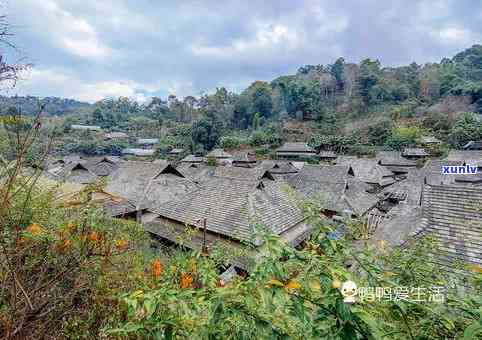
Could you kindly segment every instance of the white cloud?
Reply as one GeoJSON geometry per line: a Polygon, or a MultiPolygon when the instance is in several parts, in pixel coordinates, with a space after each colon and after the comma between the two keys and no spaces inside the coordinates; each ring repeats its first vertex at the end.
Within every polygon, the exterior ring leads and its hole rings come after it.
{"type": "Polygon", "coordinates": [[[233,40],[230,44],[223,46],[214,46],[204,45],[201,43],[194,44],[191,46],[191,50],[196,56],[219,57],[229,57],[241,54],[249,54],[256,53],[261,54],[266,52],[270,52],[274,50],[291,50],[295,49],[301,44],[302,40],[295,31],[282,24],[264,24],[259,26],[254,35],[251,39],[243,38],[233,40]]]}
{"type": "Polygon", "coordinates": [[[85,82],[80,79],[74,74],[68,71],[60,69],[33,69],[23,74],[16,88],[10,91],[10,94],[29,94],[36,95],[39,90],[45,91],[45,89],[49,90],[56,95],[68,98],[73,98],[92,103],[107,97],[128,97],[141,102],[147,101],[149,97],[153,95],[152,90],[157,90],[154,85],[147,85],[141,84],[131,81],[113,80],[109,80],[93,82],[85,82]]]}
{"type": "Polygon", "coordinates": [[[463,47],[467,47],[477,42],[480,37],[469,30],[455,25],[450,25],[431,31],[431,35],[437,39],[442,43],[448,45],[453,45],[463,47]]]}
{"type": "Polygon", "coordinates": [[[112,55],[112,49],[101,41],[95,29],[86,19],[76,16],[70,12],[60,7],[58,3],[54,0],[17,0],[18,8],[29,12],[30,21],[26,25],[33,33],[41,36],[46,39],[51,43],[76,56],[91,58],[99,58],[112,55]]]}

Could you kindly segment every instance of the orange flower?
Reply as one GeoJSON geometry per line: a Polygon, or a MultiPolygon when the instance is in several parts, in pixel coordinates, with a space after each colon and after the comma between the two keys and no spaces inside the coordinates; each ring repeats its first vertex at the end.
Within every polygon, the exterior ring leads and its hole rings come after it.
{"type": "Polygon", "coordinates": [[[95,242],[99,241],[99,236],[97,232],[95,231],[93,231],[89,233],[88,238],[90,241],[95,242]]]}
{"type": "Polygon", "coordinates": [[[35,235],[37,235],[43,232],[43,231],[42,227],[38,224],[37,223],[33,223],[27,227],[27,231],[32,234],[35,235]]]}
{"type": "Polygon", "coordinates": [[[160,259],[157,259],[153,261],[152,266],[152,274],[155,278],[159,278],[161,274],[163,269],[162,266],[160,259]]]}
{"type": "Polygon", "coordinates": [[[193,278],[190,274],[186,273],[182,273],[181,276],[181,288],[189,288],[191,287],[193,282],[193,278]]]}
{"type": "Polygon", "coordinates": [[[116,243],[116,248],[120,251],[122,251],[128,248],[128,241],[123,239],[119,240],[117,240],[116,243]]]}

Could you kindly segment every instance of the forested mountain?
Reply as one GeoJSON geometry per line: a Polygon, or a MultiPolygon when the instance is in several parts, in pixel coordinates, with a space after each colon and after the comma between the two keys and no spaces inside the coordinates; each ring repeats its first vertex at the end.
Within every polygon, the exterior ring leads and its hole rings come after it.
{"type": "MultiPolygon", "coordinates": [[[[482,112],[482,45],[475,45],[449,58],[445,58],[439,63],[415,64],[396,67],[383,67],[378,60],[366,59],[357,64],[347,62],[342,57],[327,65],[307,65],[299,68],[296,74],[281,76],[271,81],[256,81],[240,93],[233,93],[222,87],[200,97],[187,96],[181,99],[171,94],[166,100],[155,97],[148,103],[141,104],[128,98],[107,98],[92,105],[72,100],[56,98],[45,98],[39,101],[45,105],[45,112],[52,115],[67,115],[63,122],[66,130],[73,122],[99,125],[106,130],[130,131],[133,135],[157,137],[161,138],[161,148],[168,149],[174,147],[209,150],[216,146],[235,147],[241,144],[256,146],[279,143],[283,139],[309,140],[319,143],[321,139],[335,149],[347,147],[355,148],[357,153],[371,152],[373,146],[395,149],[414,145],[422,133],[430,133],[455,147],[459,147],[470,140],[482,138],[482,126],[479,119],[482,112]]],[[[4,113],[11,106],[21,107],[23,113],[30,114],[36,111],[38,102],[36,97],[22,97],[12,98],[0,97],[0,104],[4,113]]]]}
{"type": "Polygon", "coordinates": [[[64,115],[74,113],[90,113],[92,110],[92,105],[88,103],[82,102],[76,100],[54,97],[39,98],[34,96],[18,96],[12,97],[0,96],[0,106],[2,109],[2,113],[5,113],[8,108],[13,107],[20,109],[21,112],[26,115],[32,115],[37,113],[41,104],[44,108],[44,112],[49,115],[64,115]]]}

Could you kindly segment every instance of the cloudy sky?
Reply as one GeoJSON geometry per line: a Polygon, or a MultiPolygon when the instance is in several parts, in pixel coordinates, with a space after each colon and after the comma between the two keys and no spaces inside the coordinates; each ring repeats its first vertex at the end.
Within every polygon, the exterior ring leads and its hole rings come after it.
{"type": "Polygon", "coordinates": [[[107,96],[127,96],[143,100],[152,96],[165,97],[171,93],[181,96],[211,91],[219,85],[238,92],[254,80],[270,80],[280,75],[294,73],[299,66],[307,64],[328,64],[343,55],[347,61],[358,61],[366,57],[377,58],[385,65],[399,65],[414,61],[421,63],[440,60],[476,43],[482,43],[482,3],[478,0],[348,0],[338,1],[310,0],[216,1],[104,0],[0,0],[16,35],[14,41],[18,48],[16,52],[6,52],[10,60],[24,58],[35,66],[10,94],[66,97],[92,102],[107,96]]]}

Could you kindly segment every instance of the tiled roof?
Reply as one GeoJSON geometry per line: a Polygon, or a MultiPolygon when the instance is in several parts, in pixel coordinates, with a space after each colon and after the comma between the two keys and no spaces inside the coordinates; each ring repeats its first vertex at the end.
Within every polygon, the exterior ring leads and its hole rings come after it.
{"type": "Polygon", "coordinates": [[[191,154],[189,155],[188,155],[181,160],[181,162],[190,163],[200,163],[204,161],[204,157],[198,156],[196,156],[191,154]]]}
{"type": "Polygon", "coordinates": [[[137,156],[150,156],[154,155],[155,151],[154,149],[146,149],[130,148],[126,148],[128,149],[123,149],[122,152],[124,154],[131,154],[137,156]]]}
{"type": "Polygon", "coordinates": [[[264,178],[274,180],[273,176],[269,172],[269,171],[259,167],[254,168],[232,167],[228,167],[221,166],[215,168],[213,176],[222,178],[244,180],[252,181],[255,180],[260,180],[264,178]]]}
{"type": "Polygon", "coordinates": [[[198,220],[207,218],[207,229],[212,232],[224,235],[239,240],[252,241],[254,224],[259,223],[275,234],[280,234],[302,222],[304,218],[300,210],[291,200],[288,193],[278,183],[271,181],[244,181],[213,178],[200,189],[170,202],[166,202],[153,211],[162,217],[177,221],[184,224],[199,225],[198,220]]]}
{"type": "Polygon", "coordinates": [[[152,145],[157,144],[159,141],[159,139],[157,138],[140,138],[137,140],[137,144],[141,144],[152,145]]]}
{"type": "MultiPolygon", "coordinates": [[[[450,150],[448,157],[447,155],[447,160],[453,161],[457,161],[461,163],[473,165],[478,165],[476,166],[482,167],[482,150],[450,150]]],[[[458,164],[461,165],[463,164],[458,164]]]]}
{"type": "Polygon", "coordinates": [[[137,209],[143,209],[155,207],[165,201],[173,199],[187,192],[196,188],[196,186],[191,180],[187,179],[177,170],[165,161],[158,163],[129,161],[121,164],[117,170],[113,172],[105,190],[106,192],[126,199],[136,205],[137,209]]]}
{"type": "Polygon", "coordinates": [[[390,171],[382,166],[378,164],[376,159],[360,158],[349,158],[336,163],[342,165],[350,165],[353,170],[355,177],[362,181],[366,183],[375,184],[382,186],[390,185],[396,181],[393,178],[394,174],[390,171]]]}
{"type": "Polygon", "coordinates": [[[306,143],[300,142],[288,142],[283,144],[280,148],[276,149],[276,152],[281,153],[315,153],[315,150],[306,143]]]}
{"type": "Polygon", "coordinates": [[[441,141],[435,137],[431,136],[422,136],[421,139],[421,143],[426,144],[437,144],[441,143],[441,141]]]}
{"type": "Polygon", "coordinates": [[[260,163],[260,167],[266,170],[268,170],[273,174],[291,174],[296,173],[300,170],[291,163],[293,162],[286,161],[264,160],[260,163]]]}
{"type": "Polygon", "coordinates": [[[441,243],[436,255],[436,261],[451,267],[456,260],[462,261],[478,265],[482,265],[482,188],[472,188],[460,186],[448,186],[440,185],[438,186],[425,186],[423,196],[423,223],[421,227],[418,231],[418,235],[425,235],[429,234],[433,236],[441,243]]]}
{"type": "Polygon", "coordinates": [[[333,151],[320,151],[319,154],[320,158],[337,158],[337,154],[333,151]]]}
{"type": "Polygon", "coordinates": [[[412,156],[425,157],[429,155],[423,148],[405,148],[403,151],[402,156],[412,156]]]}
{"type": "Polygon", "coordinates": [[[230,158],[234,157],[230,154],[224,151],[223,149],[218,148],[213,150],[207,154],[207,157],[221,158],[222,159],[226,158],[230,158]]]}
{"type": "Polygon", "coordinates": [[[299,173],[288,179],[288,183],[296,190],[306,197],[310,198],[321,199],[325,209],[340,212],[346,212],[350,211],[354,214],[360,216],[377,204],[378,200],[375,195],[370,194],[366,191],[369,187],[365,184],[350,176],[350,166],[334,165],[336,166],[327,166],[305,165],[299,173]]]}
{"type": "Polygon", "coordinates": [[[397,151],[381,151],[377,153],[376,158],[378,160],[379,164],[385,166],[408,167],[413,167],[417,166],[415,161],[406,159],[402,157],[401,152],[397,151]]]}

